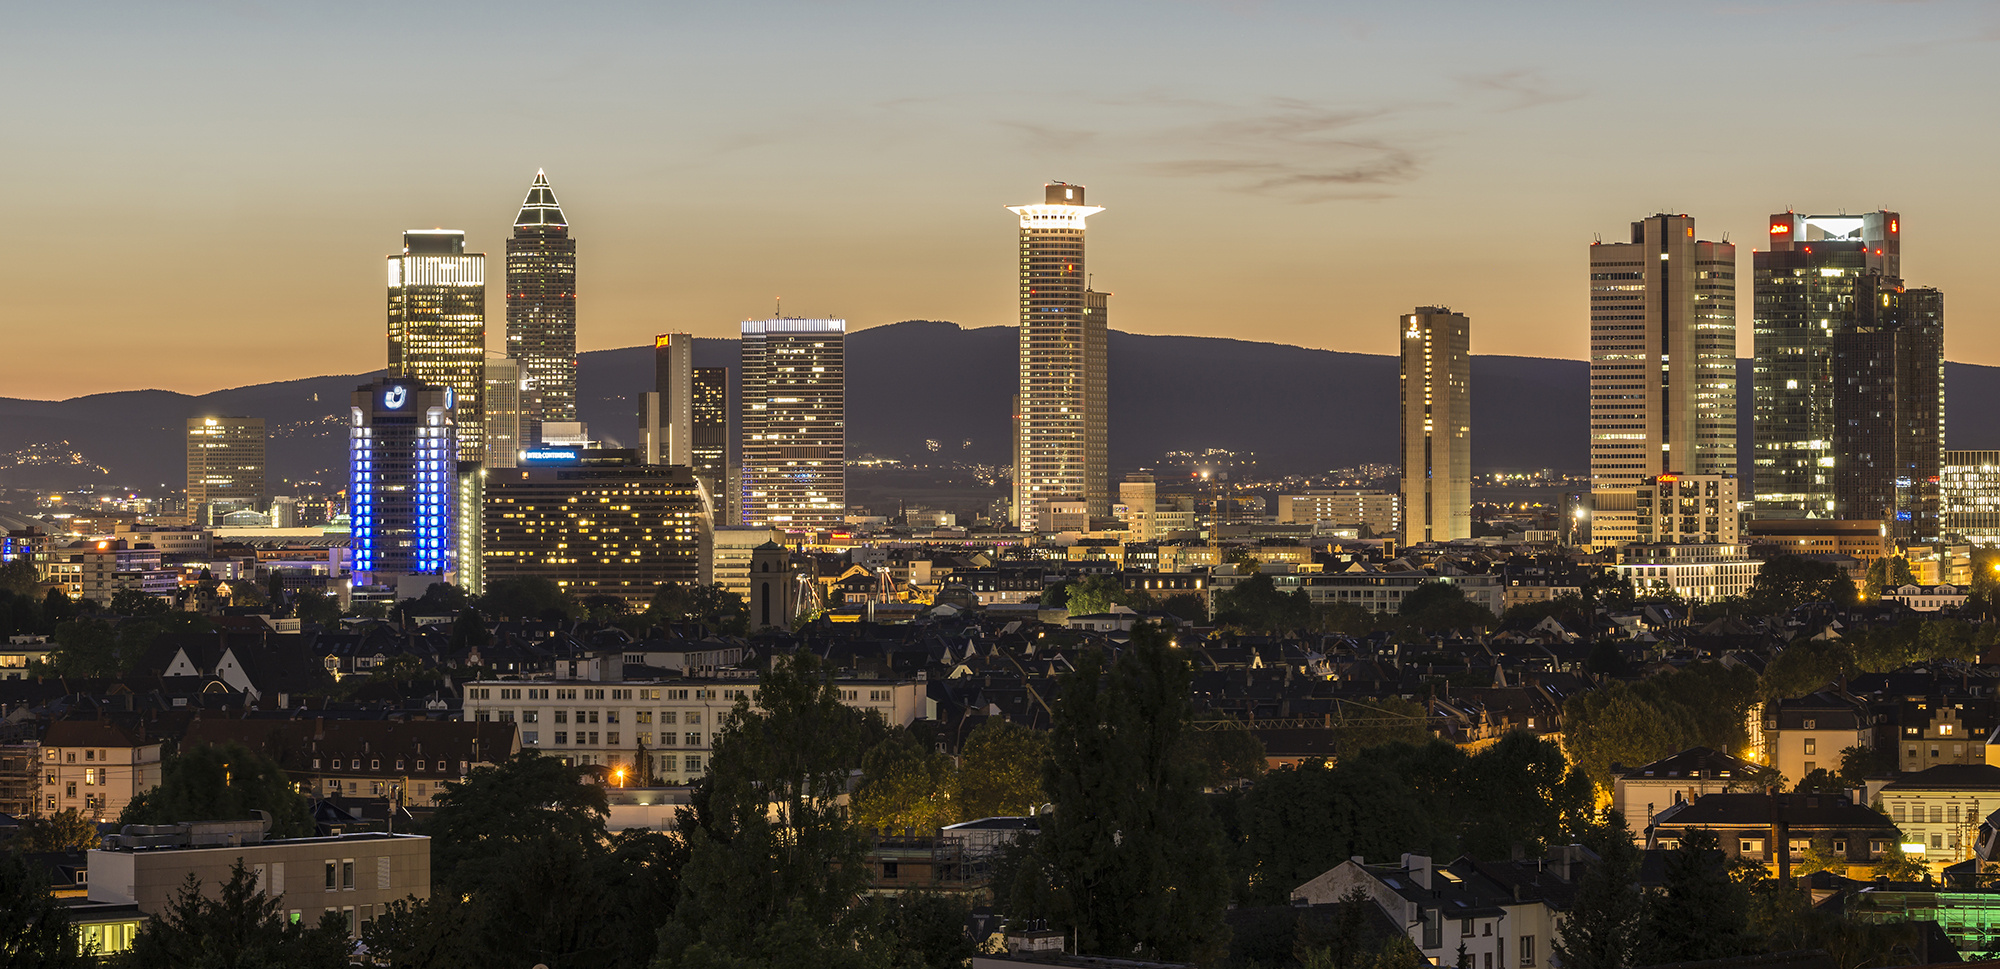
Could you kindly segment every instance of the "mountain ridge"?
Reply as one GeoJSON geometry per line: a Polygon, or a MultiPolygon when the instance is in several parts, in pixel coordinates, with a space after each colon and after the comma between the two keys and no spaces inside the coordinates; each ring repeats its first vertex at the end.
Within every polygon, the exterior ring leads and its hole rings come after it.
{"type": "MultiPolygon", "coordinates": [[[[1397,357],[1319,349],[1235,338],[1112,333],[1109,338],[1111,462],[1114,472],[1149,465],[1169,451],[1214,448],[1256,452],[1264,472],[1307,472],[1397,460],[1397,357]]],[[[179,487],[183,476],[185,418],[231,414],[265,417],[270,434],[268,453],[275,493],[301,489],[295,482],[338,478],[345,396],[375,373],[298,378],[192,395],[155,389],[106,392],[52,402],[0,397],[0,485],[63,489],[87,483],[179,487]],[[27,449],[37,449],[41,460],[82,462],[17,464],[27,449]]],[[[967,327],[944,321],[902,321],[849,334],[849,455],[1008,464],[1009,420],[1016,370],[1015,327],[967,327]]],[[[1473,462],[1476,470],[1588,469],[1588,363],[1560,358],[1474,355],[1473,462]]],[[[636,440],[636,397],[653,386],[651,346],[586,351],[579,358],[580,415],[599,438],[629,446],[636,440]]],[[[1955,448],[2000,447],[2000,434],[1967,408],[1951,409],[1950,401],[1987,399],[2000,390],[2000,368],[1947,363],[1947,440],[1955,448]]],[[[737,340],[704,337],[695,343],[696,366],[735,366],[737,340]]],[[[1749,406],[1741,406],[1738,449],[1747,467],[1749,406]]],[[[1748,387],[1749,361],[1739,361],[1739,386],[1748,387]]]]}

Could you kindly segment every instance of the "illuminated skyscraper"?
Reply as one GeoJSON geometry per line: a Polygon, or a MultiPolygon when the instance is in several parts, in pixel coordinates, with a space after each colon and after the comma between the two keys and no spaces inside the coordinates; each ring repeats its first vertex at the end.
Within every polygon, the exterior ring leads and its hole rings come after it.
{"type": "Polygon", "coordinates": [[[1884,521],[1897,541],[1932,542],[1940,536],[1939,478],[1943,444],[1942,295],[1935,289],[1904,289],[1900,261],[1901,234],[1899,213],[1882,210],[1851,216],[1775,214],[1768,220],[1770,248],[1753,256],[1756,299],[1753,426],[1756,517],[1761,518],[1825,518],[1884,521]]]}
{"type": "Polygon", "coordinates": [[[268,496],[266,477],[266,426],[263,418],[225,417],[188,418],[187,422],[186,499],[190,522],[208,526],[219,513],[246,508],[261,510],[268,496]]]}
{"type": "Polygon", "coordinates": [[[450,577],[455,566],[454,522],[459,480],[451,390],[410,378],[389,376],[361,386],[351,395],[349,502],[354,573],[362,584],[394,584],[400,575],[436,575],[450,577]]]}
{"type": "Polygon", "coordinates": [[[575,281],[576,249],[564,215],[544,173],[539,169],[518,215],[506,249],[506,327],[507,355],[520,362],[527,389],[528,429],[534,433],[531,443],[540,443],[540,422],[576,422],[577,418],[575,281]]]}
{"type": "Polygon", "coordinates": [[[494,351],[489,351],[484,373],[487,465],[494,468],[510,468],[516,465],[517,452],[523,447],[522,431],[521,386],[522,378],[519,363],[494,351]]]}
{"type": "Polygon", "coordinates": [[[808,533],[842,525],[845,514],[845,320],[782,318],[741,323],[741,342],[743,419],[742,523],[808,533]]]}
{"type": "Polygon", "coordinates": [[[1659,214],[1631,224],[1630,243],[1593,243],[1590,254],[1592,545],[1622,546],[1638,541],[1637,497],[1663,474],[1725,475],[1736,471],[1735,254],[1731,243],[1697,240],[1691,216],[1659,214]]]}
{"type": "Polygon", "coordinates": [[[1404,541],[1409,544],[1470,538],[1470,371],[1469,318],[1443,307],[1420,307],[1400,319],[1401,342],[1400,403],[1404,524],[1404,541]]]}
{"type": "Polygon", "coordinates": [[[1045,185],[1045,203],[1008,207],[1020,220],[1019,287],[1020,308],[1018,393],[1015,399],[1013,516],[1023,532],[1048,529],[1047,503],[1063,499],[1083,501],[1090,517],[1108,516],[1110,503],[1107,470],[1107,297],[1091,289],[1085,265],[1085,220],[1104,208],[1084,204],[1084,186],[1058,182],[1045,185]]]}
{"type": "Polygon", "coordinates": [[[456,416],[458,459],[475,462],[484,460],[484,366],[486,358],[484,308],[484,254],[467,253],[462,230],[406,230],[403,253],[388,257],[388,371],[391,376],[407,377],[450,391],[454,398],[444,405],[456,416]]]}
{"type": "Polygon", "coordinates": [[[647,465],[634,450],[559,449],[537,448],[522,467],[490,473],[484,516],[485,569],[493,579],[548,578],[572,596],[615,595],[637,611],[645,609],[663,581],[703,586],[712,581],[706,535],[708,529],[699,489],[688,467],[647,465]]]}

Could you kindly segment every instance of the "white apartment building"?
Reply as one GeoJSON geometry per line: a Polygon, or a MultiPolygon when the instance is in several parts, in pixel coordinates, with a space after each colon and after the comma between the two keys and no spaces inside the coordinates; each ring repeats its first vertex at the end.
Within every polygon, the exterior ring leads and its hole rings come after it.
{"type": "MultiPolygon", "coordinates": [[[[705,773],[715,737],[740,698],[756,702],[756,675],[743,670],[739,676],[624,681],[591,677],[592,669],[578,669],[565,678],[546,680],[482,680],[466,684],[463,716],[472,721],[516,722],[522,750],[535,750],[572,764],[634,770],[644,756],[657,785],[691,784],[705,773]]],[[[932,716],[925,679],[910,680],[837,680],[843,701],[854,708],[875,711],[894,727],[932,716]]],[[[596,669],[622,666],[623,655],[609,654],[591,665],[596,669]]]]}
{"type": "Polygon", "coordinates": [[[158,786],[161,781],[161,743],[145,741],[118,724],[103,720],[63,720],[51,724],[42,742],[43,771],[41,812],[45,815],[73,808],[92,821],[115,821],[133,797],[158,786]]]}
{"type": "Polygon", "coordinates": [[[1745,547],[1739,545],[1693,544],[1689,545],[1627,545],[1620,551],[1622,561],[1614,567],[1618,574],[1630,580],[1636,594],[1641,596],[1673,593],[1691,602],[1701,602],[1747,594],[1763,562],[1748,557],[1745,547]]]}
{"type": "Polygon", "coordinates": [[[1906,843],[1924,845],[1923,859],[1933,866],[1958,862],[1972,856],[1981,822],[2000,808],[2000,767],[1983,764],[1949,764],[1905,774],[1877,791],[1883,809],[1903,832],[1906,843]]]}
{"type": "Polygon", "coordinates": [[[1738,481],[1733,474],[1669,474],[1656,475],[1650,483],[1637,489],[1635,515],[1638,544],[1738,545],[1742,539],[1738,481]]]}

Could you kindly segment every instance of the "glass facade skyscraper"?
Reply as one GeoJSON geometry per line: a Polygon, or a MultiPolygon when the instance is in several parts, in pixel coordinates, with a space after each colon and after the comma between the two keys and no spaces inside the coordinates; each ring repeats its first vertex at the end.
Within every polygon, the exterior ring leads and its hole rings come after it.
{"type": "Polygon", "coordinates": [[[388,258],[388,374],[451,390],[455,398],[449,408],[456,417],[458,460],[481,462],[485,443],[483,416],[486,350],[484,254],[466,252],[463,230],[406,230],[403,252],[388,258]]]}
{"type": "Polygon", "coordinates": [[[1082,501],[1090,517],[1109,515],[1107,323],[1108,294],[1092,290],[1085,262],[1085,220],[1104,208],[1084,204],[1085,186],[1057,182],[1046,184],[1044,203],[1009,207],[1019,218],[1019,384],[1015,400],[1013,517],[1020,531],[1046,530],[1050,527],[1048,503],[1059,500],[1082,501]]]}
{"type": "Polygon", "coordinates": [[[263,418],[223,417],[187,418],[186,483],[187,511],[191,524],[210,525],[219,513],[245,508],[261,510],[269,497],[266,476],[267,427],[263,418]]]}
{"type": "Polygon", "coordinates": [[[1900,262],[1901,226],[1898,212],[1882,210],[1856,215],[1775,214],[1768,220],[1770,249],[1754,254],[1755,320],[1753,437],[1755,517],[1880,520],[1898,542],[1933,542],[1942,534],[1939,473],[1943,447],[1943,299],[1937,290],[1904,288],[1900,262]]]}
{"type": "Polygon", "coordinates": [[[539,443],[541,422],[576,422],[577,418],[575,273],[576,245],[564,215],[543,171],[538,170],[515,222],[513,234],[506,244],[506,326],[507,356],[520,362],[526,389],[524,399],[530,443],[539,443]]]}

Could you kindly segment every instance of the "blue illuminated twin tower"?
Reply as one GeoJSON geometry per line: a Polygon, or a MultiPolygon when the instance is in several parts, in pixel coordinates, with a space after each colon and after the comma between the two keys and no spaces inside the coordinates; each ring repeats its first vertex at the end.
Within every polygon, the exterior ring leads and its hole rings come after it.
{"type": "Polygon", "coordinates": [[[453,526],[457,473],[457,430],[454,423],[454,391],[409,377],[387,376],[360,387],[351,395],[350,436],[350,508],[353,563],[356,585],[396,585],[405,575],[443,576],[452,570],[454,557],[453,526]]]}

